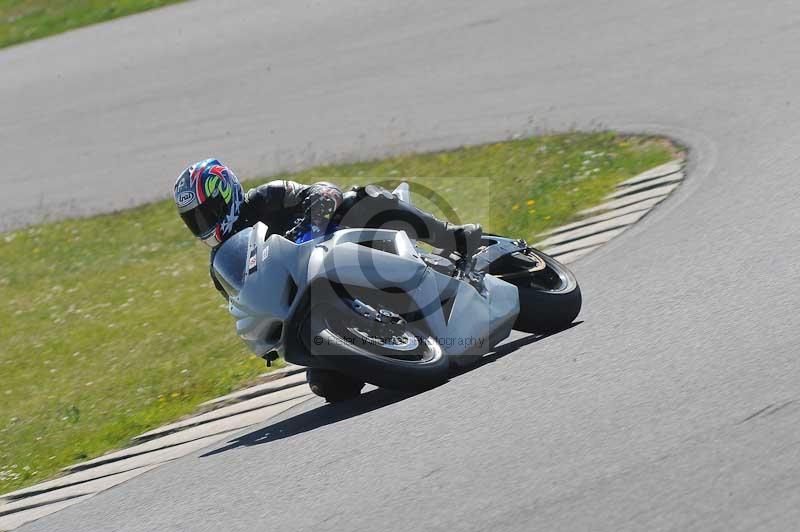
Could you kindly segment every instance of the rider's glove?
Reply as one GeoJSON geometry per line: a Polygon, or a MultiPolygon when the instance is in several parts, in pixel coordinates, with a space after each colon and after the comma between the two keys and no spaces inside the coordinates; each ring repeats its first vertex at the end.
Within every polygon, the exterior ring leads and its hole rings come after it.
{"type": "Polygon", "coordinates": [[[326,227],[330,221],[333,214],[339,206],[341,195],[338,190],[320,187],[318,193],[309,195],[303,202],[303,208],[305,219],[312,224],[321,227],[326,227]]]}
{"type": "Polygon", "coordinates": [[[340,205],[342,201],[341,191],[333,185],[322,183],[318,183],[311,186],[309,193],[300,205],[303,212],[302,217],[296,221],[294,227],[287,232],[287,238],[294,241],[304,233],[311,231],[315,233],[320,233],[326,231],[336,210],[340,205]]]}

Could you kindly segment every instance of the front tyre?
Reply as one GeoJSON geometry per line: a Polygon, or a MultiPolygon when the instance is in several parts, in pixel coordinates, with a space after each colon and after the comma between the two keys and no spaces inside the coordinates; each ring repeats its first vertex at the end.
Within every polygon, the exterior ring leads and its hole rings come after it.
{"type": "Polygon", "coordinates": [[[335,403],[358,397],[365,383],[334,371],[315,368],[308,368],[306,372],[307,381],[310,388],[313,393],[323,398],[330,403],[335,403]]]}
{"type": "Polygon", "coordinates": [[[398,315],[374,303],[370,305],[362,301],[340,300],[333,304],[327,304],[311,312],[309,334],[304,335],[308,349],[325,367],[344,374],[354,379],[361,380],[380,387],[410,391],[415,391],[439,385],[447,380],[449,367],[447,355],[432,336],[413,324],[407,323],[398,315]],[[368,317],[364,316],[365,312],[357,312],[358,305],[368,305],[370,309],[375,309],[383,319],[380,323],[374,319],[374,313],[368,317]]]}

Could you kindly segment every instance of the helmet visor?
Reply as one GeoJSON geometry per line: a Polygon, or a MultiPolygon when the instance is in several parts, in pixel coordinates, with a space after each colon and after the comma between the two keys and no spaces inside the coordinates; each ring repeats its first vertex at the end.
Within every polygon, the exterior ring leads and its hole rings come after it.
{"type": "Polygon", "coordinates": [[[180,214],[185,224],[196,237],[201,238],[205,237],[214,230],[227,214],[227,206],[222,198],[220,196],[208,198],[206,201],[195,208],[180,214]]]}

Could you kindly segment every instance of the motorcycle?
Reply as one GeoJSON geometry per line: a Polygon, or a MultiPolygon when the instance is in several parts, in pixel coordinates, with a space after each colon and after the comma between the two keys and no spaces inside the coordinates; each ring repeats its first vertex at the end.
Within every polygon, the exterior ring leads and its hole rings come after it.
{"type": "MultiPolygon", "coordinates": [[[[425,251],[403,231],[357,228],[337,228],[321,234],[312,230],[291,241],[259,223],[230,237],[216,252],[212,267],[229,297],[229,311],[236,321],[236,331],[253,352],[270,362],[278,357],[318,373],[311,390],[333,402],[357,396],[366,381],[380,387],[409,390],[435,386],[447,380],[450,367],[469,366],[493,349],[514,330],[545,335],[569,326],[581,310],[581,291],[573,274],[557,260],[529,246],[524,240],[486,234],[471,261],[458,260],[459,256],[444,250],[425,251]]],[[[408,184],[402,183],[393,193],[401,200],[411,202],[408,184]]]]}

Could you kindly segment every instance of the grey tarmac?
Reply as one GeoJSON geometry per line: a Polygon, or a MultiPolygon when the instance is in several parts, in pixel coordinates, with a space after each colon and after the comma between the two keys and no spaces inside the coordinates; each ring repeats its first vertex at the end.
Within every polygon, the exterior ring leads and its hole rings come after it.
{"type": "Polygon", "coordinates": [[[223,3],[199,0],[0,51],[0,143],[4,148],[2,212],[8,226],[50,215],[96,212],[167,195],[173,177],[190,160],[215,154],[246,176],[318,163],[495,140],[533,131],[606,128],[671,135],[690,148],[685,181],[648,216],[603,247],[572,264],[585,294],[579,325],[547,338],[516,336],[482,366],[428,392],[408,397],[375,389],[352,403],[326,407],[316,398],[207,449],[176,460],[22,528],[26,531],[59,531],[440,530],[792,530],[800,520],[800,365],[797,357],[800,290],[800,181],[797,177],[800,112],[797,38],[800,10],[798,2],[687,1],[383,1],[295,2],[287,0],[223,3]]]}

